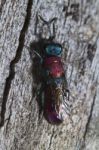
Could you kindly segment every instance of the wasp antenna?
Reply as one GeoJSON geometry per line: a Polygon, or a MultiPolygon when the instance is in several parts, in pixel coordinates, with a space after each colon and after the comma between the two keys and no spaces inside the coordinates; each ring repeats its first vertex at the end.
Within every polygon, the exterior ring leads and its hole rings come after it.
{"type": "MultiPolygon", "coordinates": [[[[53,30],[52,28],[53,32],[53,35],[51,35],[51,30],[50,33],[50,39],[54,40],[52,39],[54,39],[56,35],[55,28],[55,22],[57,19],[57,17],[52,18],[49,22],[50,26],[52,22],[53,24],[52,23],[53,28],[52,26],[53,30]]],[[[49,29],[50,29],[50,28],[49,27],[49,29]]]]}
{"type": "MultiPolygon", "coordinates": [[[[43,59],[39,53],[34,50],[32,51],[41,59],[43,59]]],[[[26,45],[24,45],[25,47],[26,48],[30,50],[30,47],[26,45]]]]}
{"type": "Polygon", "coordinates": [[[41,60],[42,62],[43,59],[39,53],[34,50],[33,51],[41,60]]]}
{"type": "Polygon", "coordinates": [[[55,28],[55,24],[53,24],[53,39],[54,39],[56,35],[55,28]]]}
{"type": "Polygon", "coordinates": [[[57,19],[59,18],[55,17],[53,18],[48,22],[51,23],[55,21],[57,21],[57,19]]]}
{"type": "Polygon", "coordinates": [[[46,24],[48,24],[48,20],[47,22],[42,16],[38,15],[38,16],[40,19],[41,20],[46,24]]]}

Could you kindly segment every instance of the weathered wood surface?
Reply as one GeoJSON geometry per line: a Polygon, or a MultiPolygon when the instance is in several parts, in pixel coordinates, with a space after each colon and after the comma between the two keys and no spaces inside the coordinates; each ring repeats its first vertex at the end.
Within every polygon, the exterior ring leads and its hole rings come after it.
{"type": "MultiPolygon", "coordinates": [[[[15,1],[7,0],[1,0],[0,7],[0,109],[1,113],[0,122],[0,150],[99,150],[99,35],[99,0],[79,0],[81,1],[74,0],[70,1],[66,0],[19,0],[15,1]],[[34,77],[35,69],[32,61],[30,57],[29,48],[31,43],[38,40],[34,33],[37,12],[46,20],[50,20],[54,17],[58,18],[56,22],[56,35],[55,40],[63,45],[63,60],[65,65],[66,73],[69,89],[71,94],[70,98],[72,101],[73,106],[72,113],[72,124],[68,117],[61,126],[56,126],[50,125],[44,118],[40,123],[38,117],[38,106],[36,99],[37,94],[35,89],[38,87],[38,83],[36,83],[34,77]]],[[[47,38],[47,32],[43,35],[47,38]]],[[[40,29],[40,26],[37,27],[40,29]]]]}

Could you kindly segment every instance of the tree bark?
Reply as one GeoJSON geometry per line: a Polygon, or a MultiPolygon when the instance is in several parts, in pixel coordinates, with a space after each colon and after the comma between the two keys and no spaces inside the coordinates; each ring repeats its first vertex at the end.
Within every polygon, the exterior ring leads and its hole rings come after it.
{"type": "MultiPolygon", "coordinates": [[[[86,0],[75,1],[65,0],[58,1],[54,0],[19,0],[15,1],[7,0],[1,0],[0,9],[0,62],[0,113],[0,150],[95,150],[99,149],[99,108],[98,110],[99,102],[99,8],[99,0],[90,1],[86,0]],[[37,101],[37,90],[40,84],[39,77],[37,75],[39,71],[39,67],[36,59],[34,60],[35,54],[30,53],[35,49],[34,45],[40,40],[35,32],[36,29],[38,34],[40,32],[45,40],[49,37],[49,29],[43,26],[43,22],[41,19],[37,24],[37,15],[42,16],[47,22],[55,17],[58,19],[55,23],[55,42],[60,43],[63,47],[62,59],[64,62],[64,66],[66,73],[66,77],[70,94],[70,100],[72,104],[71,121],[69,117],[59,126],[51,125],[43,118],[39,121],[39,107],[37,101]]],[[[52,25],[50,28],[52,32],[52,25]]]]}

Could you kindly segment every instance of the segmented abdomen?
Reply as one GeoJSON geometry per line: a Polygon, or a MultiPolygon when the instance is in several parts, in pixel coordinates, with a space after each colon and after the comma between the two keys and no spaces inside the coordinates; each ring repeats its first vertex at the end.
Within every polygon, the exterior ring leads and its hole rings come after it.
{"type": "Polygon", "coordinates": [[[49,122],[53,124],[60,124],[63,120],[60,114],[60,108],[62,101],[61,96],[59,92],[60,89],[57,89],[57,85],[56,87],[54,84],[48,84],[45,89],[45,94],[44,109],[44,115],[45,117],[48,121],[49,122]]]}
{"type": "Polygon", "coordinates": [[[66,106],[67,108],[66,97],[64,92],[65,90],[65,85],[66,83],[63,66],[61,60],[61,58],[59,57],[52,56],[54,57],[49,57],[44,60],[44,64],[43,65],[45,72],[45,88],[44,92],[45,94],[44,98],[45,96],[44,105],[44,115],[49,122],[53,124],[61,124],[59,123],[63,122],[64,118],[64,113],[66,114],[65,108],[66,109],[67,109],[66,106]]]}

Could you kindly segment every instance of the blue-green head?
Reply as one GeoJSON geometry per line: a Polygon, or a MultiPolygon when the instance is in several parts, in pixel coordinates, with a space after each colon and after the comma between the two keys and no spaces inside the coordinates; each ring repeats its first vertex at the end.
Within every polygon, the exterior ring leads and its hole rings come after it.
{"type": "Polygon", "coordinates": [[[58,43],[49,43],[51,44],[47,44],[45,48],[45,52],[47,56],[60,56],[62,52],[62,46],[58,43]]]}

